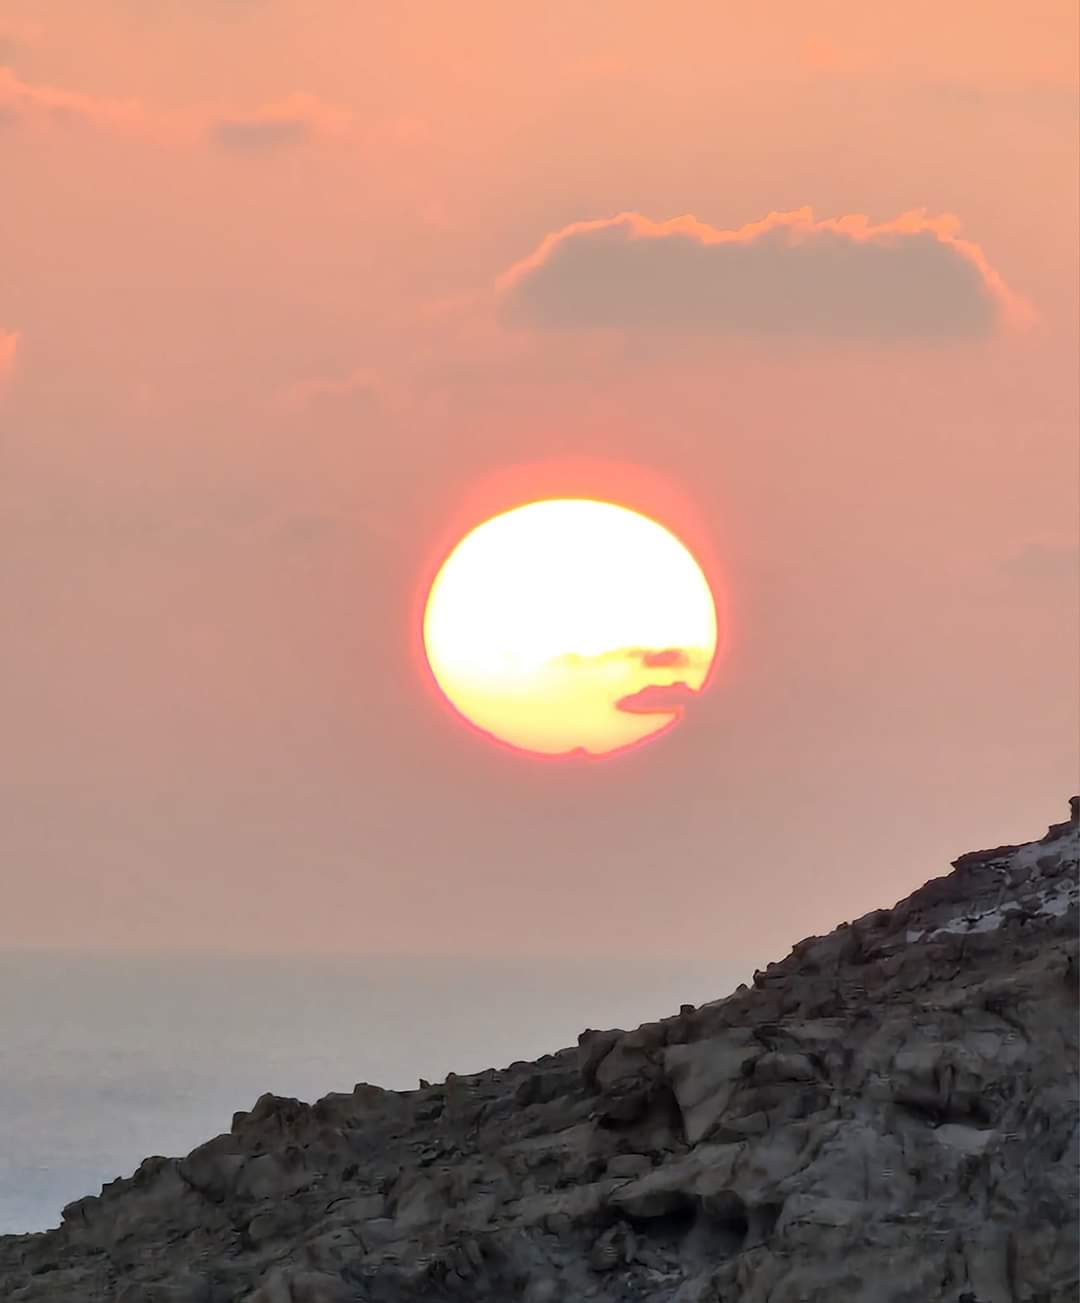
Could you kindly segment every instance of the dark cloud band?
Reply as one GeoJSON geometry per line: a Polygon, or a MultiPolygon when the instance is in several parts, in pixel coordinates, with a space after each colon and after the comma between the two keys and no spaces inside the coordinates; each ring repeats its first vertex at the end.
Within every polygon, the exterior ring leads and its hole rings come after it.
{"type": "Polygon", "coordinates": [[[860,215],[817,221],[807,208],[731,231],[717,229],[687,217],[658,224],[636,213],[572,225],[547,237],[533,254],[510,269],[497,285],[502,310],[509,320],[548,330],[601,328],[638,332],[729,333],[858,338],[968,337],[991,333],[1005,320],[1022,320],[1025,310],[975,244],[958,237],[956,221],[913,212],[876,226],[860,215]]]}

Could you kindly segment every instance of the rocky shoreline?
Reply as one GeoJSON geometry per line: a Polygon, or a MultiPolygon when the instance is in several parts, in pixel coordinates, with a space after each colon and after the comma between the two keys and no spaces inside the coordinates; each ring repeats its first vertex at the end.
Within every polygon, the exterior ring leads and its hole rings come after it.
{"type": "Polygon", "coordinates": [[[968,854],[902,902],[801,942],[729,997],[632,1030],[585,1031],[576,1048],[402,1093],[363,1084],[310,1104],[269,1095],[183,1159],[148,1157],[134,1174],[68,1206],[57,1231],[0,1239],[0,1297],[7,1303],[576,1303],[1063,1303],[1078,1291],[1077,953],[1078,949],[1078,800],[1069,818],[1032,843],[968,854]]]}

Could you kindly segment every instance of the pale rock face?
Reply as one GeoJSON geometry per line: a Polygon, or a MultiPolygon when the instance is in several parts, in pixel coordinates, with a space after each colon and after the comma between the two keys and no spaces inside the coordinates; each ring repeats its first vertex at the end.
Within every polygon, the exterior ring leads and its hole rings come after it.
{"type": "Polygon", "coordinates": [[[631,1031],[586,1031],[577,1049],[400,1094],[365,1084],[310,1105],[269,1095],[184,1159],[148,1158],[134,1175],[68,1207],[59,1231],[0,1240],[0,1297],[7,1303],[604,1303],[1058,1303],[1078,1297],[1077,925],[1077,803],[1071,818],[1034,843],[968,855],[904,901],[801,943],[732,996],[631,1031]]]}

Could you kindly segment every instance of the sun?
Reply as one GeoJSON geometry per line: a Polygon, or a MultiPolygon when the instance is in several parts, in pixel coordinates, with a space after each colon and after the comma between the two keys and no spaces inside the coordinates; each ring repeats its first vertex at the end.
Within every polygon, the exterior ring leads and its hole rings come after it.
{"type": "Polygon", "coordinates": [[[707,683],[717,647],[717,606],[702,568],[682,542],[656,521],[618,504],[581,498],[560,498],[527,503],[486,520],[461,539],[443,563],[428,593],[423,622],[424,652],[438,688],[460,716],[483,733],[518,750],[539,755],[609,755],[662,732],[677,721],[707,683]]]}

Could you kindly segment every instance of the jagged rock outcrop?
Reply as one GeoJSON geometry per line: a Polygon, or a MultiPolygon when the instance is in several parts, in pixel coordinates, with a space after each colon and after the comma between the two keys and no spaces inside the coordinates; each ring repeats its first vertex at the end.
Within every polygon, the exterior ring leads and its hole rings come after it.
{"type": "Polygon", "coordinates": [[[902,902],[802,942],[727,998],[630,1031],[585,1031],[574,1049],[400,1094],[364,1084],[311,1105],[268,1095],[184,1159],[149,1158],[135,1174],[67,1207],[59,1230],[0,1240],[0,1296],[8,1303],[460,1303],[614,1303],[1065,1303],[1078,1297],[1077,800],[1071,818],[1034,843],[970,854],[902,902]]]}

